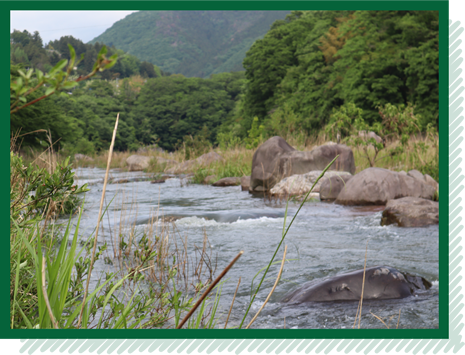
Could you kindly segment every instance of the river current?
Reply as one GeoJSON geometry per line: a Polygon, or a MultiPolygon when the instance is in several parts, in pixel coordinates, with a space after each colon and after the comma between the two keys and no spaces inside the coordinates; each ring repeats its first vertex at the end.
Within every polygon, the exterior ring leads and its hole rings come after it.
{"type": "MultiPolygon", "coordinates": [[[[363,268],[366,259],[367,267],[384,265],[421,276],[433,283],[433,287],[426,292],[400,300],[364,301],[360,328],[386,328],[374,315],[378,316],[394,329],[399,322],[399,328],[438,328],[439,300],[439,229],[437,225],[420,228],[400,228],[396,226],[380,226],[382,207],[346,207],[312,200],[304,204],[288,233],[275,260],[280,261],[287,244],[287,256],[281,279],[267,304],[251,328],[294,329],[312,328],[317,329],[332,328],[336,329],[353,328],[358,302],[331,302],[291,305],[280,303],[285,295],[307,282],[363,268]]],[[[135,229],[144,229],[155,216],[174,217],[175,232],[188,240],[188,252],[193,253],[193,248],[201,246],[206,234],[210,244],[212,257],[217,257],[215,278],[242,249],[244,253],[227,275],[222,288],[220,310],[223,314],[218,325],[222,328],[240,276],[241,282],[227,327],[239,326],[251,296],[251,283],[257,284],[262,274],[253,280],[257,273],[267,265],[281,240],[286,206],[285,201],[271,200],[241,191],[241,187],[217,187],[187,183],[187,179],[174,177],[161,184],[151,184],[149,180],[107,185],[105,203],[113,200],[102,222],[102,231],[99,235],[99,246],[106,240],[110,256],[114,255],[111,235],[120,227],[122,219],[135,225],[135,229]]],[[[80,168],[75,170],[79,185],[88,182],[90,190],[85,195],[85,204],[79,233],[85,240],[96,227],[105,171],[97,168],[80,168]]],[[[264,302],[274,284],[280,267],[278,262],[272,266],[251,308],[245,324],[247,324],[264,302]]],[[[112,268],[101,259],[96,263],[92,281],[94,285],[99,275],[112,268]]],[[[110,175],[115,179],[148,176],[140,172],[125,172],[112,170],[110,175]]],[[[298,202],[289,202],[287,226],[299,207],[298,202]]]]}

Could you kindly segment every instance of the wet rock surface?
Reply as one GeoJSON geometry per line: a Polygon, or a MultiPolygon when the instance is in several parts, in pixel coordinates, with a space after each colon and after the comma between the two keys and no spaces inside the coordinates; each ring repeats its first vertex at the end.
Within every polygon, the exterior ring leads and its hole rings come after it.
{"type": "Polygon", "coordinates": [[[291,303],[319,302],[338,301],[360,301],[363,287],[363,300],[381,300],[405,298],[414,294],[419,291],[426,291],[433,285],[427,280],[419,276],[401,272],[394,268],[389,266],[378,266],[365,269],[365,281],[363,284],[364,276],[364,269],[357,270],[343,274],[334,276],[324,280],[316,280],[308,283],[287,295],[282,302],[291,303]]]}
{"type": "Polygon", "coordinates": [[[386,204],[386,208],[383,212],[382,216],[381,225],[385,225],[396,224],[400,227],[420,227],[439,223],[439,203],[437,202],[420,198],[410,197],[406,197],[398,199],[391,200],[386,204]]]}

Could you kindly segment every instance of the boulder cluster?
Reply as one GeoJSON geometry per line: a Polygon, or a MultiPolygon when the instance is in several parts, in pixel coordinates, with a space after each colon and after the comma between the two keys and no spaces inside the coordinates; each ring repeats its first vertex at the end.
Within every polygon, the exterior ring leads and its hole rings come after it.
{"type": "MultiPolygon", "coordinates": [[[[398,172],[376,167],[368,168],[356,174],[354,155],[351,148],[346,145],[329,142],[308,151],[298,151],[277,135],[269,139],[257,148],[253,156],[251,176],[219,178],[214,175],[207,176],[202,183],[217,186],[241,186],[241,190],[253,193],[264,193],[278,197],[303,196],[312,191],[309,197],[348,206],[385,205],[381,225],[394,224],[404,227],[415,227],[438,223],[439,205],[434,199],[439,189],[438,183],[430,176],[415,170],[398,172]],[[323,170],[334,160],[334,162],[323,175],[323,170]]],[[[159,157],[155,158],[139,155],[132,155],[126,160],[130,171],[144,170],[154,163],[151,159],[156,159],[156,163],[165,167],[164,171],[168,174],[180,174],[189,172],[196,167],[205,167],[215,162],[219,162],[225,160],[216,152],[209,152],[195,159],[179,163],[173,160],[159,157]]],[[[380,138],[370,136],[363,132],[369,138],[380,138]]]]}
{"type": "MultiPolygon", "coordinates": [[[[298,151],[292,147],[282,137],[272,137],[260,146],[254,154],[252,164],[252,172],[247,186],[250,193],[268,193],[274,196],[304,196],[312,189],[312,198],[319,194],[320,200],[348,206],[385,205],[381,225],[394,224],[405,227],[415,227],[438,223],[439,205],[438,201],[433,201],[439,188],[438,183],[431,177],[416,170],[397,172],[381,168],[368,168],[354,175],[355,171],[355,165],[353,153],[349,146],[332,143],[319,146],[310,151],[304,152],[298,151]],[[318,180],[324,168],[336,157],[338,157],[325,174],[318,180]]],[[[246,185],[241,183],[243,190],[246,185]]]]}

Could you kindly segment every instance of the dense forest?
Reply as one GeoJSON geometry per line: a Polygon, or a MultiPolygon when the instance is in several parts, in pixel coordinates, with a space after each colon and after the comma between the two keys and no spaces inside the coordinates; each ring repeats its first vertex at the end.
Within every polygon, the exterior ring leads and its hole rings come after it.
{"type": "MultiPolygon", "coordinates": [[[[97,55],[104,44],[103,43],[85,44],[82,41],[71,36],[62,36],[59,40],[51,41],[45,46],[37,30],[32,34],[26,30],[22,31],[14,30],[10,35],[10,62],[13,64],[21,64],[25,67],[32,67],[37,68],[43,71],[48,71],[62,59],[69,59],[69,53],[68,44],[71,44],[75,50],[78,57],[83,56],[83,59],[76,69],[75,75],[84,75],[92,70],[93,65],[97,59],[97,55]]],[[[150,78],[159,76],[163,76],[161,70],[154,64],[147,62],[141,61],[136,57],[112,46],[107,46],[109,55],[118,54],[119,61],[111,70],[100,73],[99,77],[105,79],[125,78],[135,75],[139,75],[150,78]]]]}
{"type": "Polygon", "coordinates": [[[101,42],[109,46],[113,45],[144,60],[157,65],[165,72],[182,74],[188,77],[199,77],[208,78],[211,74],[243,70],[242,62],[246,52],[257,39],[263,38],[275,20],[284,19],[290,11],[140,11],[131,14],[114,24],[102,34],[93,39],[91,43],[101,42]]]}
{"type": "MultiPolygon", "coordinates": [[[[32,131],[40,128],[51,129],[53,137],[61,139],[60,146],[75,152],[89,153],[108,148],[115,116],[120,111],[120,124],[115,150],[133,150],[143,145],[155,143],[167,150],[175,150],[186,136],[201,136],[212,144],[250,141],[259,134],[264,138],[275,135],[303,134],[310,135],[320,132],[334,117],[334,111],[349,104],[361,110],[363,119],[371,125],[380,121],[379,107],[387,104],[413,106],[420,130],[425,130],[428,124],[437,126],[439,117],[438,58],[438,11],[294,11],[283,20],[276,20],[264,37],[255,41],[242,60],[245,71],[215,74],[206,79],[198,78],[187,78],[179,72],[168,76],[148,74],[141,69],[143,62],[131,55],[111,47],[108,52],[120,54],[118,62],[105,76],[81,83],[73,91],[51,98],[11,116],[11,133],[32,131]]],[[[43,47],[38,33],[13,32],[11,46],[12,74],[17,66],[33,66],[46,69],[56,61],[55,54],[65,56],[68,41],[74,46],[78,55],[84,52],[84,59],[76,71],[86,72],[86,61],[92,62],[92,57],[101,44],[85,44],[71,37],[64,37],[43,47]]],[[[40,133],[24,137],[24,145],[39,145],[40,133]]]]}

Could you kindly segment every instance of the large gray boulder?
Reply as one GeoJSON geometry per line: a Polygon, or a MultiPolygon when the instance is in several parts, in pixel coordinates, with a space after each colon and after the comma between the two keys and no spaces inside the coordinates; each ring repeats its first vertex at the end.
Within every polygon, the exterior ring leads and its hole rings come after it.
{"type": "Polygon", "coordinates": [[[413,169],[414,170],[410,170],[407,174],[412,177],[427,184],[431,186],[437,190],[439,189],[439,185],[438,184],[431,176],[427,174],[423,175],[422,173],[417,170],[413,169]]]}
{"type": "Polygon", "coordinates": [[[339,194],[345,187],[347,183],[353,176],[349,174],[340,174],[338,175],[329,177],[322,182],[320,188],[320,199],[323,201],[335,201],[339,194]]]}
{"type": "Polygon", "coordinates": [[[342,205],[384,205],[390,200],[409,196],[422,198],[432,200],[436,190],[425,183],[410,176],[401,174],[382,168],[368,168],[357,174],[347,182],[346,187],[339,194],[335,202],[342,205]]]}
{"type": "Polygon", "coordinates": [[[131,171],[138,171],[143,170],[149,167],[149,164],[152,158],[152,157],[137,155],[130,155],[126,160],[126,162],[128,166],[128,170],[131,171]]]}
{"type": "Polygon", "coordinates": [[[386,208],[383,212],[382,216],[381,225],[385,225],[396,224],[400,227],[418,227],[435,224],[439,224],[439,203],[434,201],[413,197],[405,197],[399,199],[391,200],[386,204],[386,208]]]}
{"type": "Polygon", "coordinates": [[[347,171],[351,173],[355,173],[355,164],[352,150],[345,145],[335,144],[319,146],[310,151],[298,151],[291,146],[281,137],[276,136],[269,139],[258,148],[254,154],[252,162],[252,171],[249,191],[255,192],[268,191],[278,182],[282,180],[283,178],[297,174],[304,174],[316,170],[323,170],[338,154],[339,157],[329,170],[347,171]]]}
{"type": "Polygon", "coordinates": [[[303,174],[298,174],[287,177],[283,179],[274,186],[270,191],[271,195],[282,196],[299,196],[307,194],[315,183],[312,193],[320,193],[320,187],[324,182],[330,178],[340,176],[353,176],[348,172],[334,171],[328,170],[320,180],[315,184],[316,181],[323,171],[320,170],[316,170],[303,174]]]}

